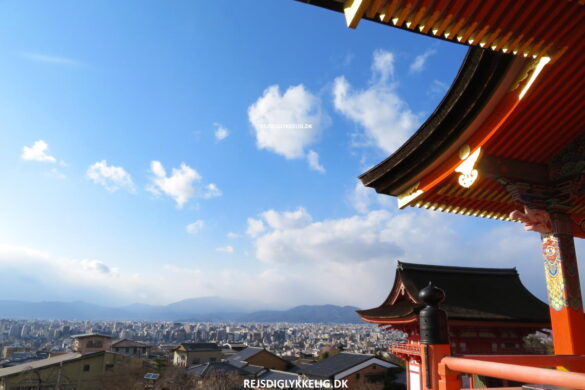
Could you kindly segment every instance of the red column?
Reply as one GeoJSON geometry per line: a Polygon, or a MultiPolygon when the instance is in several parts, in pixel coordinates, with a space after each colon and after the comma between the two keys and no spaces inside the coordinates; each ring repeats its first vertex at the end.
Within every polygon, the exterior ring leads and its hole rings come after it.
{"type": "Polygon", "coordinates": [[[559,213],[551,214],[552,233],[545,233],[541,235],[542,241],[547,289],[553,333],[554,348],[556,354],[585,354],[585,316],[583,309],[575,248],[571,221],[567,215],[559,213]]]}

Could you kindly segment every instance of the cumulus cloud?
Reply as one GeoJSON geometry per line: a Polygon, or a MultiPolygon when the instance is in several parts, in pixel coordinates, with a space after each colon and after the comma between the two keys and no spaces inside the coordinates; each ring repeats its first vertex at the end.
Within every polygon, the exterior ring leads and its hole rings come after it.
{"type": "Polygon", "coordinates": [[[437,51],[434,49],[430,49],[415,57],[414,61],[411,64],[409,68],[409,72],[412,73],[417,73],[422,71],[425,67],[427,61],[430,56],[434,55],[437,51]]]}
{"type": "Polygon", "coordinates": [[[258,219],[251,218],[247,218],[247,227],[246,234],[252,237],[256,237],[257,236],[265,230],[265,226],[263,221],[258,219]]]}
{"type": "Polygon", "coordinates": [[[222,191],[218,188],[216,184],[212,183],[211,183],[207,185],[206,185],[202,196],[203,198],[208,199],[221,196],[222,195],[222,191]]]}
{"type": "MultiPolygon", "coordinates": [[[[327,304],[353,305],[363,308],[374,307],[381,303],[392,286],[397,259],[413,263],[486,267],[517,267],[522,280],[532,293],[546,300],[545,282],[539,235],[523,231],[521,224],[466,218],[422,210],[399,211],[373,210],[363,215],[307,222],[303,212],[298,210],[288,212],[298,216],[280,217],[289,220],[305,220],[304,223],[273,223],[283,229],[277,230],[265,224],[266,230],[253,241],[273,250],[268,261],[247,264],[243,267],[201,268],[158,262],[142,269],[139,275],[83,255],[80,260],[61,258],[43,250],[0,243],[0,283],[3,287],[4,299],[39,300],[70,300],[72,295],[79,299],[103,304],[109,302],[142,302],[165,304],[192,297],[215,296],[267,303],[280,308],[301,304],[327,304]],[[334,247],[348,237],[354,240],[338,250],[334,247]],[[300,241],[289,254],[287,245],[294,240],[300,241]],[[280,252],[275,246],[280,244],[287,246],[280,252]],[[471,230],[466,223],[475,226],[471,230]]],[[[585,253],[585,240],[576,240],[577,257],[582,258],[585,253]]],[[[580,284],[585,285],[585,279],[582,271],[580,284]]]]}
{"type": "Polygon", "coordinates": [[[223,140],[229,136],[229,132],[227,128],[218,123],[214,123],[214,126],[216,126],[216,131],[215,129],[214,135],[215,137],[218,142],[223,140]]]}
{"type": "Polygon", "coordinates": [[[312,220],[311,216],[304,207],[299,207],[294,211],[278,212],[274,210],[269,210],[262,213],[261,215],[271,229],[277,230],[296,229],[304,227],[310,224],[312,220]]]}
{"type": "Polygon", "coordinates": [[[372,77],[368,87],[361,90],[354,90],[344,76],[335,78],[333,90],[334,105],[337,111],[361,126],[364,131],[363,135],[366,145],[376,146],[388,154],[394,152],[420,124],[420,118],[410,110],[407,103],[398,95],[394,78],[394,57],[392,53],[382,50],[378,50],[373,53],[372,77]]]}
{"type": "MultiPolygon", "coordinates": [[[[291,223],[289,227],[271,230],[261,236],[255,241],[256,251],[256,256],[259,260],[269,263],[290,263],[303,261],[312,262],[328,261],[345,263],[386,259],[390,260],[404,253],[398,244],[391,240],[383,239],[383,233],[385,229],[389,229],[390,215],[384,211],[377,211],[364,216],[356,216],[348,218],[327,220],[313,223],[306,223],[311,219],[308,214],[302,218],[297,219],[287,218],[283,213],[279,216],[289,222],[303,221],[300,223],[291,223]]],[[[265,214],[264,218],[268,221],[266,216],[271,214],[265,214]]]]}
{"type": "Polygon", "coordinates": [[[196,220],[196,221],[186,226],[186,231],[191,234],[195,234],[200,232],[204,228],[205,224],[203,220],[196,220]]]}
{"type": "Polygon", "coordinates": [[[373,190],[363,185],[358,181],[350,195],[350,201],[352,205],[358,212],[363,213],[368,213],[369,209],[372,202],[372,198],[371,194],[373,190]]]}
{"type": "Polygon", "coordinates": [[[368,212],[373,208],[383,208],[390,209],[395,208],[395,200],[392,198],[386,195],[377,194],[373,189],[365,186],[358,180],[353,188],[349,193],[347,199],[353,208],[360,213],[364,214],[368,212]]]}
{"type": "Polygon", "coordinates": [[[228,245],[229,246],[221,247],[216,248],[216,251],[221,252],[227,253],[228,254],[232,254],[234,252],[234,248],[233,247],[228,245]]]}
{"type": "Polygon", "coordinates": [[[121,188],[125,188],[129,191],[134,191],[134,184],[130,175],[123,167],[118,166],[108,165],[107,160],[102,160],[91,165],[86,172],[86,176],[95,183],[101,185],[111,192],[114,192],[121,188]]]}
{"type": "Polygon", "coordinates": [[[16,296],[10,299],[45,299],[50,296],[54,299],[64,288],[69,292],[60,299],[67,299],[75,293],[76,297],[90,291],[95,292],[99,290],[109,290],[111,286],[118,284],[113,282],[119,277],[119,268],[110,266],[101,260],[84,258],[79,259],[59,257],[42,250],[22,246],[0,243],[0,267],[4,270],[0,275],[0,284],[15,291],[16,296]]]}
{"type": "Polygon", "coordinates": [[[21,156],[21,159],[27,161],[32,161],[52,163],[56,163],[57,161],[55,157],[48,154],[48,150],[49,146],[44,140],[39,140],[34,142],[32,146],[24,146],[21,156]]]}
{"type": "Polygon", "coordinates": [[[147,188],[148,191],[157,195],[164,194],[174,199],[178,208],[182,208],[191,198],[198,197],[207,199],[219,196],[222,194],[218,187],[212,183],[200,188],[195,185],[203,179],[197,171],[186,164],[182,163],[179,168],[173,168],[171,174],[167,176],[167,172],[161,162],[157,161],[151,161],[152,183],[147,188]]]}
{"type": "Polygon", "coordinates": [[[321,173],[325,173],[325,168],[320,164],[319,159],[319,154],[312,150],[310,150],[307,155],[307,160],[311,169],[321,173]]]}
{"type": "Polygon", "coordinates": [[[118,276],[118,268],[111,268],[106,264],[102,261],[98,260],[82,259],[79,263],[81,267],[84,271],[87,271],[109,276],[118,276]]]}
{"type": "Polygon", "coordinates": [[[248,118],[255,131],[257,147],[261,149],[266,149],[283,156],[288,159],[301,159],[307,156],[307,148],[317,140],[323,129],[328,123],[328,117],[322,112],[320,99],[301,85],[289,87],[282,95],[278,85],[269,86],[257,101],[248,108],[248,118]]]}

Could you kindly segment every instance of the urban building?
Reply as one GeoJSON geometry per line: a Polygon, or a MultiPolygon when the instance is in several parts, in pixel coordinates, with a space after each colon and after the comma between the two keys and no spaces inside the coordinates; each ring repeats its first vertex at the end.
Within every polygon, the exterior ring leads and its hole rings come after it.
{"type": "Polygon", "coordinates": [[[144,362],[140,360],[106,351],[85,353],[73,352],[10,367],[0,369],[0,390],[13,390],[38,389],[49,390],[53,389],[66,390],[101,390],[107,387],[107,383],[118,380],[120,376],[127,376],[133,370],[140,370],[144,362]]]}
{"type": "Polygon", "coordinates": [[[231,356],[227,361],[237,364],[240,362],[245,362],[248,364],[259,366],[268,369],[272,369],[285,371],[293,366],[292,364],[286,360],[263,348],[249,347],[231,356]]]}
{"type": "Polygon", "coordinates": [[[72,336],[73,340],[73,345],[72,350],[79,353],[84,354],[92,352],[108,350],[110,349],[112,341],[112,337],[107,335],[100,334],[94,333],[84,334],[76,335],[72,336]]]}
{"type": "Polygon", "coordinates": [[[111,345],[111,351],[117,353],[132,356],[139,358],[148,358],[150,353],[151,346],[144,343],[139,342],[125,339],[115,341],[111,345]]]}
{"type": "Polygon", "coordinates": [[[188,367],[193,365],[210,362],[219,362],[222,358],[222,351],[216,343],[180,343],[173,351],[173,365],[181,367],[188,367]]]}
{"type": "Polygon", "coordinates": [[[395,364],[380,359],[372,355],[367,355],[342,352],[313,364],[304,367],[300,372],[306,377],[312,379],[319,379],[332,381],[341,380],[346,380],[349,389],[353,389],[365,386],[369,389],[374,390],[383,390],[390,382],[403,382],[403,369],[395,364]]]}

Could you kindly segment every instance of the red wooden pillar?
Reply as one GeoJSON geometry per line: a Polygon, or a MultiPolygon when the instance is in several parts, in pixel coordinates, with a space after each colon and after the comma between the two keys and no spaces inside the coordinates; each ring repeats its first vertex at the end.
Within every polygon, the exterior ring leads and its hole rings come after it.
{"type": "Polygon", "coordinates": [[[547,289],[553,333],[554,349],[556,354],[585,354],[585,316],[583,308],[575,247],[570,218],[564,213],[551,213],[552,233],[542,233],[542,241],[547,289]]]}

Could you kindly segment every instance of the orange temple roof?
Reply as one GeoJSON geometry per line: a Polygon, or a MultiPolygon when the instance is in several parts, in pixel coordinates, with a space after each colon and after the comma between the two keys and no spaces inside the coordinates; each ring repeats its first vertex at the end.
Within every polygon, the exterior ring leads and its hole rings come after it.
{"type": "Polygon", "coordinates": [[[308,3],[344,12],[349,26],[354,27],[363,18],[395,27],[470,45],[470,49],[456,79],[437,109],[411,138],[392,155],[360,177],[364,185],[374,188],[377,192],[396,196],[400,207],[411,206],[509,221],[510,213],[527,205],[531,208],[560,209],[573,219],[575,236],[585,238],[585,55],[585,9],[583,1],[556,0],[503,2],[494,0],[478,2],[461,1],[369,0],[340,1],[336,0],[300,0],[308,3]],[[524,198],[513,195],[522,187],[524,198]]]}

